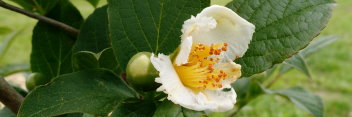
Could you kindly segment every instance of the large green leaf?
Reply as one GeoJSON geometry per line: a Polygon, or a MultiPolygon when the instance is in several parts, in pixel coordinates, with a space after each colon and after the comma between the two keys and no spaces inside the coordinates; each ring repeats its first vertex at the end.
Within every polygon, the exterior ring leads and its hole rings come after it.
{"type": "MultiPolygon", "coordinates": [[[[60,0],[13,0],[12,1],[18,4],[24,8],[25,9],[32,12],[37,12],[41,14],[45,14],[52,10],[60,0]]],[[[61,0],[62,1],[68,1],[66,0],[61,0]]]]}
{"type": "Polygon", "coordinates": [[[316,117],[323,117],[324,108],[323,105],[322,99],[318,96],[314,94],[310,93],[303,88],[301,87],[293,87],[291,88],[275,90],[268,90],[266,89],[265,91],[270,94],[278,94],[282,96],[286,97],[298,107],[302,109],[307,112],[311,113],[312,114],[316,117]]]}
{"type": "Polygon", "coordinates": [[[105,68],[113,71],[118,74],[122,71],[118,69],[119,67],[114,57],[115,56],[110,56],[114,54],[111,48],[106,48],[108,49],[104,49],[102,52],[96,53],[95,53],[88,51],[80,51],[73,54],[73,66],[75,71],[85,70],[90,69],[101,68],[105,68]]]}
{"type": "Polygon", "coordinates": [[[115,53],[122,68],[125,69],[127,62],[132,56],[138,52],[146,51],[151,52],[168,54],[172,52],[178,46],[180,42],[181,28],[184,21],[194,15],[200,12],[205,7],[209,6],[210,2],[209,0],[137,0],[108,0],[109,7],[108,10],[108,15],[109,35],[112,41],[112,45],[115,53]]]}
{"type": "MultiPolygon", "coordinates": [[[[82,51],[88,51],[93,53],[91,54],[94,54],[99,55],[99,59],[98,63],[100,67],[106,68],[114,71],[119,74],[119,65],[114,54],[115,54],[111,48],[111,43],[110,39],[108,35],[108,27],[107,10],[107,6],[103,6],[103,7],[96,9],[87,19],[83,25],[82,25],[80,34],[78,35],[78,39],[75,44],[73,51],[73,53],[77,54],[77,52],[82,51]]],[[[84,59],[89,59],[87,58],[81,58],[84,59]]],[[[83,65],[85,64],[80,64],[83,65]]]]}
{"type": "Polygon", "coordinates": [[[234,0],[226,6],[232,9],[242,17],[255,25],[256,29],[253,38],[245,55],[241,58],[236,60],[236,62],[242,65],[242,72],[244,77],[250,76],[254,74],[262,72],[270,68],[275,64],[283,62],[283,61],[296,53],[301,49],[307,46],[312,39],[319,34],[319,33],[325,26],[331,16],[332,9],[335,4],[333,0],[234,0]]]}
{"type": "Polygon", "coordinates": [[[157,109],[154,114],[153,117],[184,117],[182,110],[182,107],[173,103],[170,101],[167,100],[163,102],[159,105],[158,105],[157,109]]]}
{"type": "Polygon", "coordinates": [[[156,108],[156,107],[153,101],[151,100],[146,100],[144,101],[143,101],[135,103],[125,103],[121,104],[115,109],[110,117],[151,117],[153,114],[156,108]]]}
{"type": "Polygon", "coordinates": [[[137,93],[132,89],[120,78],[111,72],[106,70],[98,69],[94,70],[91,70],[71,73],[60,76],[47,85],[37,88],[28,95],[26,97],[22,104],[19,112],[18,117],[41,117],[54,116],[69,113],[81,112],[86,113],[97,115],[106,115],[110,112],[120,103],[125,99],[130,98],[137,97],[137,93]]]}
{"type": "MultiPolygon", "coordinates": [[[[32,44],[32,50],[30,64],[31,62],[31,68],[33,72],[39,72],[50,78],[55,77],[61,74],[68,73],[72,72],[71,57],[71,49],[74,43],[75,37],[64,31],[49,24],[42,22],[38,22],[33,31],[32,44]]],[[[78,10],[70,3],[65,0],[62,0],[47,16],[60,21],[68,24],[74,27],[78,28],[82,22],[83,19],[80,14],[78,10]]]]}

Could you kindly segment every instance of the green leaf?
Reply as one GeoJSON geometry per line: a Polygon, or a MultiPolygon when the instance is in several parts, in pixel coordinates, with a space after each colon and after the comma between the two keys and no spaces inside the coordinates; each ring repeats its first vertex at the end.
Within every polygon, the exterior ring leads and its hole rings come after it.
{"type": "Polygon", "coordinates": [[[205,115],[205,113],[200,111],[196,111],[185,108],[182,108],[183,115],[186,117],[203,117],[201,116],[205,115]]]}
{"type": "Polygon", "coordinates": [[[338,36],[334,35],[329,35],[327,36],[323,36],[318,38],[314,40],[304,49],[299,52],[299,53],[304,56],[302,57],[307,57],[314,53],[330,44],[331,44],[337,40],[338,38],[338,36]]]}
{"type": "MultiPolygon", "coordinates": [[[[72,72],[71,56],[72,50],[71,50],[74,43],[76,37],[69,34],[61,29],[56,28],[49,24],[43,22],[39,22],[35,27],[33,31],[32,44],[32,50],[30,64],[31,62],[31,68],[33,72],[39,72],[43,74],[48,77],[52,78],[57,76],[61,74],[68,73],[72,72]]],[[[74,27],[78,28],[82,22],[83,19],[80,14],[78,10],[70,3],[65,0],[61,0],[57,5],[47,16],[54,19],[70,25],[74,27]]]]}
{"type": "Polygon", "coordinates": [[[73,49],[73,53],[75,53],[79,51],[90,51],[96,53],[98,53],[102,51],[107,48],[111,47],[111,42],[108,36],[108,25],[107,10],[107,6],[103,6],[103,7],[96,9],[86,20],[84,24],[83,23],[80,32],[78,36],[78,40],[77,40],[73,49]]]}
{"type": "MultiPolygon", "coordinates": [[[[307,47],[302,50],[296,55],[295,55],[284,62],[289,61],[301,61],[302,65],[304,66],[305,63],[304,60],[294,60],[298,58],[295,56],[302,56],[297,59],[303,58],[303,59],[310,56],[312,54],[316,52],[326,46],[334,42],[338,39],[338,37],[333,35],[328,35],[330,36],[324,36],[316,39],[311,42],[307,47]]],[[[282,64],[280,70],[279,74],[283,74],[285,73],[292,69],[293,66],[291,65],[286,64],[282,64]]],[[[302,71],[299,67],[298,70],[302,71]]],[[[297,68],[296,66],[295,68],[297,68]]],[[[306,67],[305,69],[307,69],[306,67]]],[[[306,72],[305,74],[307,74],[306,72]]]]}
{"type": "Polygon", "coordinates": [[[89,51],[98,54],[99,52],[99,59],[98,63],[100,67],[106,68],[118,73],[121,71],[119,67],[119,65],[116,59],[115,54],[111,48],[111,43],[110,39],[108,35],[108,27],[107,10],[107,6],[103,6],[103,7],[97,9],[88,17],[86,21],[82,26],[80,34],[78,35],[78,39],[75,44],[73,49],[73,53],[76,53],[80,51],[89,51]]]}
{"type": "Polygon", "coordinates": [[[237,97],[237,101],[236,105],[240,108],[244,106],[252,100],[264,93],[263,90],[259,84],[258,79],[259,78],[254,78],[250,77],[252,78],[243,78],[236,80],[236,82],[232,84],[231,84],[235,91],[236,91],[237,97]]]}
{"type": "Polygon", "coordinates": [[[156,108],[156,107],[152,100],[145,100],[140,102],[134,103],[125,103],[121,104],[113,111],[111,116],[109,117],[151,117],[153,114],[156,108]]]}
{"type": "Polygon", "coordinates": [[[137,93],[132,89],[120,78],[111,72],[106,70],[98,69],[94,70],[91,70],[71,73],[60,76],[47,85],[37,88],[28,95],[27,96],[21,106],[19,112],[18,117],[41,117],[61,115],[62,114],[79,112],[92,114],[96,115],[100,115],[104,116],[111,112],[116,106],[124,100],[128,98],[133,98],[137,97],[137,93]]]}
{"type": "Polygon", "coordinates": [[[291,66],[295,68],[303,73],[309,78],[311,78],[311,77],[307,64],[305,60],[302,56],[303,55],[297,54],[295,55],[294,56],[290,58],[285,61],[284,60],[284,64],[290,65],[291,66]]]}
{"type": "Polygon", "coordinates": [[[234,0],[226,6],[232,9],[242,17],[255,25],[256,29],[253,38],[245,55],[241,58],[236,60],[236,63],[242,64],[242,69],[243,77],[247,77],[264,71],[270,68],[275,64],[280,63],[308,45],[311,40],[318,35],[320,31],[324,28],[331,16],[332,10],[335,4],[333,0],[234,0]]]}
{"type": "MultiPolygon", "coordinates": [[[[11,0],[14,2],[18,4],[24,8],[25,9],[32,12],[36,12],[42,14],[42,15],[47,13],[53,9],[60,0],[52,0],[48,1],[50,0],[11,0]]],[[[67,0],[61,0],[62,1],[69,1],[67,0]]]]}
{"type": "Polygon", "coordinates": [[[17,64],[10,64],[5,66],[1,66],[0,69],[0,75],[5,76],[6,76],[10,75],[14,73],[26,71],[30,71],[30,65],[26,63],[21,63],[17,64]]]}
{"type": "Polygon", "coordinates": [[[111,39],[113,49],[122,69],[126,69],[127,62],[132,56],[138,52],[146,51],[149,52],[169,54],[174,51],[180,42],[180,38],[182,25],[185,20],[190,18],[192,14],[195,15],[210,4],[210,0],[137,0],[108,0],[108,15],[109,35],[111,39]]]}
{"type": "Polygon", "coordinates": [[[322,100],[320,97],[314,94],[310,93],[303,88],[301,87],[293,87],[291,88],[275,90],[267,90],[266,88],[266,92],[270,94],[277,94],[285,97],[289,99],[291,99],[289,100],[295,104],[295,105],[303,110],[312,114],[316,117],[323,117],[324,108],[322,100]]]}
{"type": "Polygon", "coordinates": [[[98,4],[100,0],[87,0],[93,7],[97,7],[98,4]]]}
{"type": "Polygon", "coordinates": [[[111,48],[108,48],[99,53],[95,53],[88,51],[84,51],[76,52],[73,56],[73,66],[75,71],[85,70],[90,69],[101,68],[105,68],[113,71],[118,74],[122,71],[118,69],[119,67],[113,55],[114,54],[111,48]]]}
{"type": "Polygon", "coordinates": [[[173,103],[172,102],[167,100],[167,101],[162,102],[160,105],[158,105],[156,110],[153,116],[154,117],[182,117],[184,116],[182,111],[182,107],[173,103]]]}

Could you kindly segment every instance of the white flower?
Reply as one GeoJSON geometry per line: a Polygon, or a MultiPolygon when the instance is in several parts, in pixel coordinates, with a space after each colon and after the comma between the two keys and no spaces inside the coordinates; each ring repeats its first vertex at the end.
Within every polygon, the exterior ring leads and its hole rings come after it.
{"type": "Polygon", "coordinates": [[[154,67],[160,72],[159,77],[155,79],[155,82],[163,84],[156,90],[165,92],[168,96],[167,99],[186,108],[199,111],[205,111],[222,112],[232,109],[236,101],[236,93],[230,84],[232,83],[241,76],[241,66],[233,62],[236,58],[243,56],[247,49],[254,32],[255,26],[239,16],[231,10],[222,6],[214,5],[204,9],[204,10],[195,17],[193,16],[184,22],[182,32],[180,50],[174,61],[169,59],[171,57],[161,54],[156,57],[152,54],[151,61],[154,67]]]}

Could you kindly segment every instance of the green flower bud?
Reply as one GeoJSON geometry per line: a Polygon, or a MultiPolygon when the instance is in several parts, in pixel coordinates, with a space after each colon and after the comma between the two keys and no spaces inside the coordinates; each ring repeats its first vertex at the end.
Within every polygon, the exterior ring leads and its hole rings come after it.
{"type": "Polygon", "coordinates": [[[147,91],[152,90],[154,90],[160,85],[154,81],[157,76],[158,78],[158,72],[153,66],[150,60],[151,54],[150,52],[140,52],[133,56],[128,63],[126,70],[126,79],[129,84],[135,88],[139,90],[147,91]]]}
{"type": "Polygon", "coordinates": [[[43,74],[39,73],[33,73],[31,74],[30,74],[26,80],[26,86],[29,91],[33,90],[36,87],[40,85],[43,85],[47,83],[52,79],[49,78],[44,76],[43,74]]]}

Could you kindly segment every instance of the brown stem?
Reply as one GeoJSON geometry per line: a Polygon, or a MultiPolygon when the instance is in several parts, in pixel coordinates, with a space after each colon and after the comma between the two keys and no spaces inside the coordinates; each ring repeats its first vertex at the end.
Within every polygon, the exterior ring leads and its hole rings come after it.
{"type": "Polygon", "coordinates": [[[68,25],[58,21],[52,19],[47,17],[35,14],[19,8],[12,5],[8,4],[1,0],[0,1],[0,6],[6,9],[17,12],[18,13],[25,15],[32,18],[36,19],[40,21],[45,22],[52,25],[62,29],[74,35],[78,35],[79,34],[79,30],[76,29],[68,25]]]}
{"type": "Polygon", "coordinates": [[[14,113],[18,113],[20,106],[24,98],[14,89],[12,88],[2,76],[0,76],[0,101],[14,113]]]}
{"type": "Polygon", "coordinates": [[[266,87],[266,88],[270,88],[275,82],[279,80],[281,75],[279,74],[277,74],[271,82],[269,82],[267,86],[266,87]]]}

